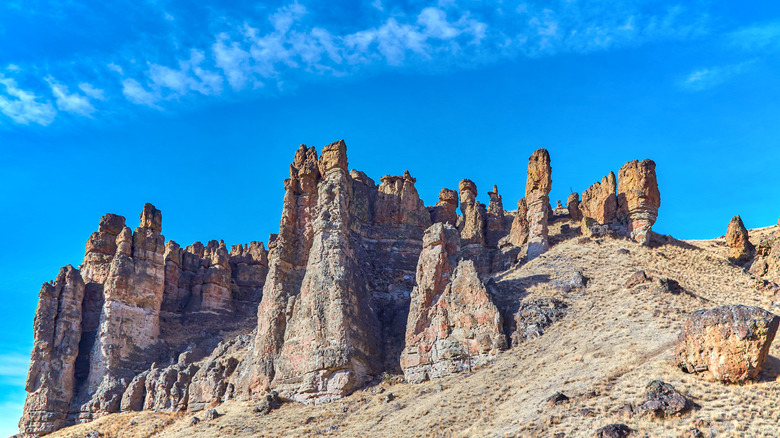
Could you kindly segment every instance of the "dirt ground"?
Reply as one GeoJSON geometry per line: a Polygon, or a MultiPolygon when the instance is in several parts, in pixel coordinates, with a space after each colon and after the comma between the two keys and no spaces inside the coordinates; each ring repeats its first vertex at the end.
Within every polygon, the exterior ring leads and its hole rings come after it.
{"type": "MultiPolygon", "coordinates": [[[[569,314],[539,337],[507,351],[493,363],[468,373],[417,385],[404,384],[397,375],[334,403],[313,406],[289,403],[263,417],[252,412],[256,403],[230,401],[216,408],[221,416],[207,422],[203,412],[195,414],[150,413],[114,414],[91,423],[60,430],[51,437],[80,437],[97,430],[105,437],[150,437],[193,438],[223,436],[259,436],[302,437],[306,436],[383,437],[551,437],[563,432],[565,437],[590,437],[596,429],[611,423],[625,423],[640,437],[687,437],[691,428],[699,428],[705,436],[732,437],[780,437],[780,343],[775,342],[763,371],[755,382],[743,385],[727,385],[684,373],[669,363],[674,346],[686,315],[693,310],[727,304],[755,305],[780,314],[771,297],[759,292],[751,275],[728,261],[723,238],[706,241],[682,241],[662,238],[650,249],[624,239],[602,238],[584,242],[575,236],[577,225],[561,222],[551,225],[552,248],[539,258],[494,277],[499,285],[514,287],[528,299],[553,296],[569,304],[569,314]],[[695,408],[681,417],[654,421],[621,414],[625,404],[639,405],[646,385],[655,378],[668,382],[694,402],[695,408]],[[579,268],[588,280],[586,287],[568,292],[554,285],[579,268]],[[644,270],[652,280],[628,290],[623,285],[636,270],[644,270]],[[559,390],[569,397],[570,402],[547,408],[545,400],[559,390]],[[656,281],[660,277],[674,279],[679,285],[674,294],[663,290],[656,281]]],[[[753,243],[779,230],[774,226],[750,231],[753,243]]]]}

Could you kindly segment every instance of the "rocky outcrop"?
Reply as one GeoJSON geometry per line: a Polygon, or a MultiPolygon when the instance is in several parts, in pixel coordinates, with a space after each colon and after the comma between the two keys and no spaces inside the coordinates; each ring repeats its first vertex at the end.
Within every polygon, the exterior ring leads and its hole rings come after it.
{"type": "Polygon", "coordinates": [[[497,186],[494,185],[493,190],[488,193],[490,199],[487,210],[486,221],[486,244],[490,247],[497,247],[500,239],[504,237],[507,233],[506,219],[505,218],[502,199],[498,192],[497,186]]]}
{"type": "Polygon", "coordinates": [[[542,336],[547,328],[565,316],[568,312],[568,306],[562,301],[552,298],[544,298],[521,303],[514,315],[514,319],[509,328],[509,332],[511,332],[511,343],[512,347],[520,345],[524,341],[542,336]]]}
{"type": "Polygon", "coordinates": [[[607,224],[613,222],[617,217],[618,205],[616,192],[617,190],[617,180],[614,173],[610,172],[607,176],[603,177],[601,181],[595,183],[582,193],[582,198],[579,204],[579,207],[584,217],[589,217],[602,224],[607,224]]]}
{"type": "Polygon", "coordinates": [[[39,300],[33,325],[34,331],[34,344],[25,389],[28,393],[24,407],[23,415],[19,423],[20,433],[24,436],[41,436],[52,432],[66,425],[67,417],[75,389],[75,366],[81,334],[82,312],[82,303],[85,287],[79,271],[69,265],[61,269],[55,281],[43,285],[39,294],[39,300]]]}
{"type": "Polygon", "coordinates": [[[457,261],[460,242],[457,230],[447,224],[436,223],[427,230],[424,237],[424,247],[417,266],[417,285],[412,293],[412,299],[406,333],[406,346],[401,356],[401,365],[407,381],[414,383],[459,372],[484,363],[506,347],[506,339],[502,331],[502,318],[477,275],[473,262],[469,260],[457,261]]]}
{"type": "Polygon", "coordinates": [[[762,369],[770,347],[780,323],[780,317],[757,307],[740,305],[730,305],[694,311],[684,325],[675,354],[675,362],[684,372],[695,373],[709,372],[716,380],[732,383],[739,383],[754,379],[762,369]]]}
{"type": "Polygon", "coordinates": [[[571,220],[578,222],[582,220],[583,216],[579,206],[580,205],[579,194],[574,192],[568,196],[567,203],[566,207],[570,216],[571,220]]]}
{"type": "Polygon", "coordinates": [[[385,175],[380,179],[381,183],[378,189],[378,195],[374,205],[374,214],[375,222],[382,224],[388,224],[395,223],[416,225],[426,227],[431,224],[430,214],[424,205],[415,188],[416,179],[412,177],[409,172],[405,170],[404,177],[398,176],[385,175]]]}
{"type": "Polygon", "coordinates": [[[115,412],[119,409],[122,395],[126,386],[136,374],[136,368],[148,349],[153,347],[161,330],[159,316],[163,297],[165,269],[164,254],[164,238],[161,234],[161,213],[150,204],[146,204],[141,215],[141,225],[132,233],[126,226],[117,238],[117,250],[104,286],[105,301],[103,306],[97,338],[90,357],[90,369],[86,384],[86,393],[95,395],[81,407],[82,418],[89,418],[96,414],[115,412]]]}
{"type": "Polygon", "coordinates": [[[726,244],[729,248],[729,258],[737,262],[743,262],[749,259],[754,249],[753,245],[749,242],[749,235],[739,215],[732,218],[728,226],[726,237],[726,244]]]}
{"type": "Polygon", "coordinates": [[[505,238],[508,243],[514,246],[520,247],[528,242],[528,237],[529,227],[527,215],[527,208],[525,198],[521,198],[518,202],[517,209],[512,222],[509,235],[505,238]]]}
{"type": "Polygon", "coordinates": [[[448,223],[454,226],[457,224],[458,217],[457,210],[459,202],[458,197],[458,192],[450,189],[443,188],[440,193],[436,205],[430,210],[432,223],[448,223]]]}
{"type": "Polygon", "coordinates": [[[551,172],[550,157],[548,151],[544,149],[537,149],[529,159],[525,197],[527,208],[527,220],[529,229],[528,238],[528,260],[535,258],[549,249],[548,234],[548,223],[550,207],[549,202],[549,193],[551,189],[551,172]]]}
{"type": "Polygon", "coordinates": [[[619,171],[619,179],[618,202],[620,216],[626,218],[629,236],[638,243],[649,246],[649,233],[657,218],[661,200],[655,170],[656,165],[654,161],[646,159],[641,161],[635,160],[625,163],[619,171]]]}
{"type": "Polygon", "coordinates": [[[459,184],[460,207],[462,216],[459,220],[458,227],[461,236],[461,240],[464,245],[473,244],[485,245],[486,212],[485,205],[476,201],[477,191],[476,184],[469,180],[464,178],[459,184]]]}

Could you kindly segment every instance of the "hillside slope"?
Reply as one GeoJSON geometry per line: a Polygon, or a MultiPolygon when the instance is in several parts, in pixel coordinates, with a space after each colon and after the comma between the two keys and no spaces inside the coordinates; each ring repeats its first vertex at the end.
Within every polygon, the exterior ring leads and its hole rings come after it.
{"type": "MultiPolygon", "coordinates": [[[[597,428],[621,421],[637,431],[636,436],[688,436],[687,431],[695,426],[709,436],[776,436],[780,417],[776,401],[780,392],[780,348],[776,342],[758,380],[747,385],[725,385],[682,372],[668,363],[685,317],[693,310],[725,304],[749,304],[777,312],[771,297],[757,290],[753,276],[726,259],[727,249],[722,238],[706,241],[683,241],[656,235],[651,249],[626,239],[580,238],[577,224],[561,219],[550,225],[551,250],[532,261],[493,276],[492,292],[524,294],[524,301],[552,296],[569,304],[567,315],[547,329],[545,334],[506,351],[491,364],[463,374],[415,385],[402,384],[400,376],[390,376],[341,400],[317,406],[288,403],[262,417],[252,411],[257,403],[229,401],[217,407],[220,417],[206,421],[204,411],[195,415],[200,421],[194,423],[192,414],[150,413],[112,414],[92,422],[59,430],[50,437],[81,437],[97,430],[104,437],[317,436],[551,436],[564,432],[566,437],[591,436],[597,428]],[[646,385],[656,378],[672,384],[697,405],[682,417],[660,421],[630,417],[620,412],[626,404],[639,404],[646,385]],[[560,285],[578,269],[588,280],[584,288],[569,289],[560,285]],[[651,280],[627,290],[625,282],[636,270],[644,270],[651,280]],[[571,401],[548,408],[546,399],[559,390],[569,397],[571,401]],[[665,276],[680,285],[665,289],[657,279],[665,276]]],[[[776,226],[750,231],[753,243],[778,230],[776,226]]]]}

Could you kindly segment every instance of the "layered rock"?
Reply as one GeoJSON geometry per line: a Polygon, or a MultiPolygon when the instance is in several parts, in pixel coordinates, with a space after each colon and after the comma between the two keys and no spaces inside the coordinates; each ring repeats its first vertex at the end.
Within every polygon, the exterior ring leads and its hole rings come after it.
{"type": "Polygon", "coordinates": [[[731,305],[695,311],[685,323],[675,353],[675,363],[683,370],[690,373],[708,372],[717,380],[732,383],[738,383],[755,379],[762,368],[780,323],[780,317],[758,307],[739,305],[731,305]]]}
{"type": "Polygon", "coordinates": [[[459,202],[458,196],[458,192],[450,189],[443,188],[438,197],[438,201],[431,210],[431,219],[433,223],[448,223],[454,226],[457,224],[458,217],[457,210],[459,202]]]}
{"type": "Polygon", "coordinates": [[[75,367],[81,335],[82,311],[82,303],[85,291],[85,285],[78,270],[69,265],[61,269],[55,281],[43,285],[39,294],[39,300],[34,321],[34,344],[25,389],[28,393],[25,403],[22,417],[19,423],[20,433],[24,436],[41,436],[52,432],[66,425],[70,404],[74,394],[76,382],[75,367]]]}
{"type": "MultiPolygon", "coordinates": [[[[254,360],[246,374],[253,376],[248,386],[251,393],[264,393],[272,387],[294,399],[305,402],[325,401],[348,394],[379,372],[380,342],[379,325],[366,278],[357,259],[351,227],[350,205],[353,183],[347,172],[346,145],[341,141],[325,147],[318,163],[318,179],[303,192],[295,189],[302,186],[294,173],[286,183],[287,190],[279,236],[269,257],[269,272],[258,314],[258,331],[253,348],[254,360]]],[[[384,195],[375,200],[374,217],[380,212],[385,220],[406,223],[424,221],[417,213],[428,213],[420,203],[408,197],[417,194],[413,187],[414,179],[407,175],[403,179],[385,178],[384,195]]],[[[296,154],[295,169],[307,163],[296,154]]],[[[316,160],[315,152],[308,154],[306,160],[316,160]]]]}
{"type": "Polygon", "coordinates": [[[567,203],[566,207],[570,216],[571,220],[578,222],[582,220],[583,216],[579,206],[580,205],[579,194],[574,192],[568,196],[567,203]]]}
{"type": "Polygon", "coordinates": [[[470,180],[465,179],[459,182],[460,209],[463,216],[459,220],[458,227],[463,245],[476,244],[485,245],[486,210],[484,205],[476,201],[477,191],[476,184],[470,180]]]}
{"type": "Polygon", "coordinates": [[[487,246],[492,247],[498,246],[498,241],[507,234],[506,223],[503,206],[502,198],[498,191],[497,186],[494,185],[493,190],[488,193],[490,200],[487,210],[486,225],[486,237],[485,237],[487,246]]]}
{"type": "Polygon", "coordinates": [[[616,192],[617,190],[617,180],[614,173],[610,172],[607,176],[603,177],[601,181],[595,183],[582,193],[582,198],[579,204],[579,208],[583,216],[591,218],[602,224],[608,224],[617,219],[618,205],[616,192]]]}
{"type": "Polygon", "coordinates": [[[749,235],[739,215],[732,218],[728,226],[726,237],[726,244],[729,248],[729,258],[735,261],[743,262],[749,259],[754,248],[753,247],[749,240],[749,235]]]}
{"type": "Polygon", "coordinates": [[[86,394],[94,395],[81,408],[83,418],[92,418],[94,414],[115,412],[119,409],[122,395],[126,386],[134,376],[147,351],[157,341],[160,330],[159,315],[163,298],[165,270],[164,253],[164,238],[161,234],[161,213],[150,204],[146,204],[142,213],[140,226],[132,233],[128,227],[124,228],[117,238],[117,251],[104,285],[105,298],[96,342],[91,351],[89,373],[86,384],[86,394]]]}
{"type": "Polygon", "coordinates": [[[506,347],[506,338],[502,331],[502,318],[477,275],[473,262],[469,260],[457,261],[460,242],[457,230],[447,224],[438,223],[427,229],[424,238],[424,247],[417,266],[417,285],[414,289],[406,332],[406,346],[401,356],[401,366],[408,381],[414,383],[462,371],[484,363],[506,347]]]}
{"type": "Polygon", "coordinates": [[[549,247],[548,237],[549,201],[549,193],[552,185],[550,158],[548,151],[544,149],[537,149],[529,159],[525,197],[525,201],[527,208],[527,218],[529,230],[528,237],[528,258],[533,259],[546,251],[549,247]]]}
{"type": "Polygon", "coordinates": [[[656,164],[652,160],[646,159],[641,161],[635,160],[625,163],[619,171],[619,180],[618,203],[620,215],[627,220],[629,236],[638,243],[649,246],[649,239],[648,234],[656,220],[661,200],[655,170],[656,164]]]}

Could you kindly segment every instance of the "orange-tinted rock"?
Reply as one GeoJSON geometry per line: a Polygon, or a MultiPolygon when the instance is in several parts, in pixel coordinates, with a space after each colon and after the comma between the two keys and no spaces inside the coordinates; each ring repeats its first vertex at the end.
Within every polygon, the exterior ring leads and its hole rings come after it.
{"type": "Polygon", "coordinates": [[[580,211],[584,217],[589,217],[602,224],[607,224],[613,222],[617,217],[618,205],[616,192],[617,190],[617,181],[614,173],[610,172],[608,176],[606,176],[599,182],[595,183],[582,193],[582,198],[579,204],[580,211]]]}
{"type": "Polygon", "coordinates": [[[726,244],[729,248],[729,258],[735,261],[742,262],[748,260],[754,248],[753,247],[749,240],[749,235],[739,215],[732,218],[728,226],[726,237],[726,244]]]}
{"type": "Polygon", "coordinates": [[[544,149],[537,149],[529,159],[527,177],[525,203],[527,207],[528,235],[528,260],[535,258],[549,249],[548,234],[548,222],[550,210],[549,199],[549,193],[552,185],[550,158],[548,151],[544,149]]]}
{"type": "Polygon", "coordinates": [[[637,160],[630,161],[623,165],[619,171],[619,181],[618,202],[621,215],[627,219],[628,231],[631,238],[640,244],[649,245],[649,239],[648,234],[656,220],[661,201],[655,170],[656,164],[652,160],[646,159],[641,162],[637,160]]]}
{"type": "Polygon", "coordinates": [[[518,202],[517,206],[517,210],[514,216],[509,235],[508,236],[508,240],[510,244],[518,247],[528,243],[528,234],[529,228],[527,216],[527,208],[525,198],[521,198],[518,202]]]}
{"type": "Polygon", "coordinates": [[[456,229],[447,224],[437,223],[427,229],[424,238],[424,248],[420,256],[416,273],[417,285],[412,293],[412,300],[406,332],[406,346],[401,356],[401,366],[408,381],[414,383],[459,372],[484,363],[499,353],[500,349],[506,348],[506,338],[502,331],[502,318],[477,275],[473,262],[469,260],[458,261],[459,237],[456,229]]]}
{"type": "Polygon", "coordinates": [[[454,226],[456,225],[458,218],[457,210],[459,202],[458,197],[458,192],[450,189],[443,188],[439,195],[437,204],[433,208],[431,214],[432,223],[448,223],[454,226]]]}
{"type": "Polygon", "coordinates": [[[486,210],[484,205],[476,201],[477,191],[476,184],[466,178],[459,183],[460,208],[462,215],[459,221],[458,228],[460,230],[461,240],[464,245],[471,244],[485,245],[486,210]]]}
{"type": "Polygon", "coordinates": [[[739,383],[754,379],[763,367],[780,322],[780,317],[757,307],[740,305],[731,305],[695,311],[685,323],[675,352],[675,363],[683,370],[690,373],[708,372],[717,380],[732,383],[739,383]]]}
{"type": "Polygon", "coordinates": [[[25,389],[28,392],[19,426],[21,433],[26,436],[42,436],[65,426],[75,388],[75,367],[81,335],[82,303],[85,287],[79,271],[69,265],[62,268],[54,282],[45,283],[41,289],[33,326],[34,330],[34,344],[25,389]]]}

